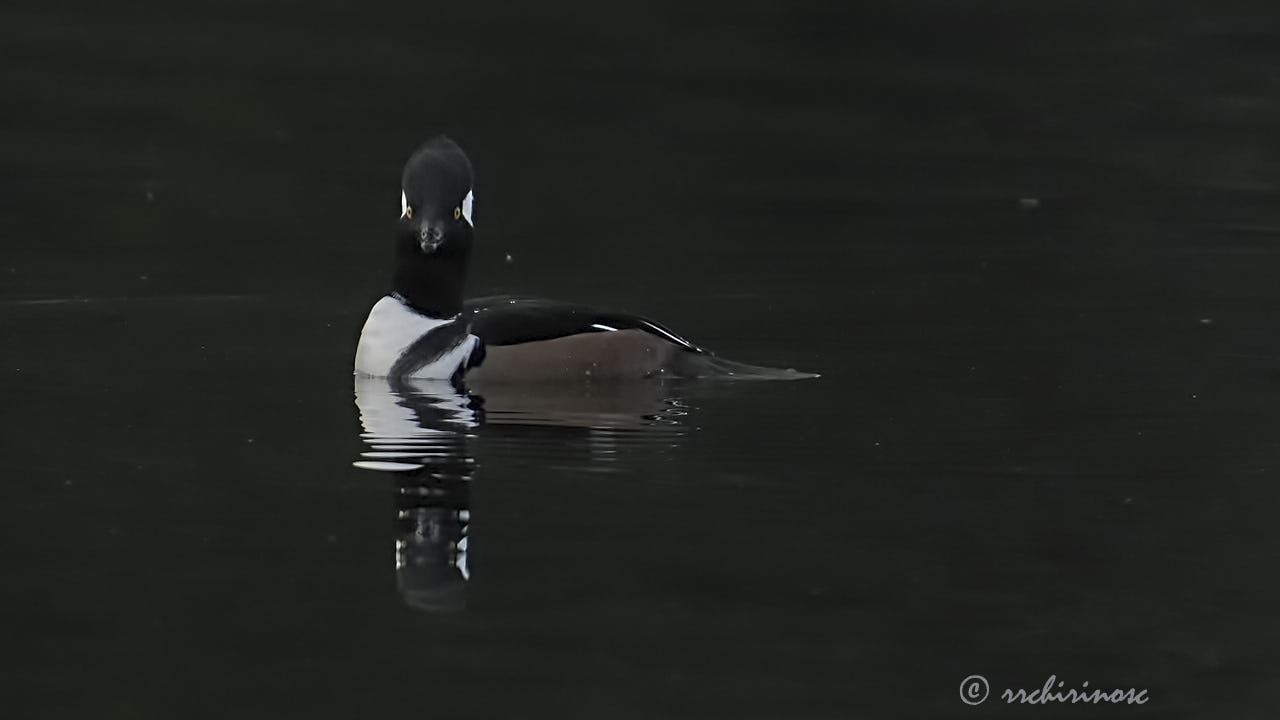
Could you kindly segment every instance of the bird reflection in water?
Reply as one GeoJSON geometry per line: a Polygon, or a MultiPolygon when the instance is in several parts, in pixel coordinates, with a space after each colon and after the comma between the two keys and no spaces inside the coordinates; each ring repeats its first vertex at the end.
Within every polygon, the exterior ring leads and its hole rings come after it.
{"type": "Polygon", "coordinates": [[[446,381],[423,381],[411,385],[406,382],[390,383],[384,378],[357,377],[355,392],[365,442],[369,447],[356,467],[394,473],[397,484],[397,532],[395,562],[398,591],[408,606],[427,611],[449,611],[464,608],[469,570],[467,564],[467,532],[470,516],[469,486],[475,463],[470,447],[479,421],[476,399],[458,392],[446,381]]]}
{"type": "Polygon", "coordinates": [[[621,438],[643,437],[667,446],[683,435],[687,407],[679,397],[679,385],[646,383],[606,387],[486,387],[470,393],[443,380],[395,380],[356,376],[355,396],[367,448],[354,466],[395,476],[397,537],[395,551],[397,587],[404,602],[412,608],[434,612],[461,611],[467,602],[469,528],[471,516],[470,486],[476,472],[476,455],[481,442],[497,452],[519,448],[520,454],[544,455],[576,454],[589,464],[611,462],[621,438]]]}

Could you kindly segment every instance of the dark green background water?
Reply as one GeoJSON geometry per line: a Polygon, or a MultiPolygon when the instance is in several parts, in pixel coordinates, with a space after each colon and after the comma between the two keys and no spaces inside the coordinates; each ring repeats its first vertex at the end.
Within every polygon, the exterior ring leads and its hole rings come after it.
{"type": "Polygon", "coordinates": [[[0,376],[3,382],[4,717],[26,718],[315,717],[849,718],[912,717],[1274,717],[1280,685],[1276,518],[1280,467],[1280,209],[1280,10],[1161,2],[917,2],[560,5],[309,3],[7,5],[0,13],[0,194],[0,376]],[[395,588],[396,476],[351,467],[363,451],[350,374],[355,339],[369,305],[385,289],[401,162],[420,141],[441,130],[461,142],[477,167],[474,293],[525,292],[643,311],[730,358],[822,372],[819,381],[664,389],[682,412],[669,427],[600,438],[580,428],[492,424],[469,437],[472,580],[463,613],[424,613],[405,606],[395,588]],[[1071,686],[1148,688],[1151,701],[1140,708],[1005,707],[1002,688],[1039,688],[1051,673],[1071,686]],[[993,697],[976,709],[960,702],[958,684],[971,673],[989,678],[993,697]]]}

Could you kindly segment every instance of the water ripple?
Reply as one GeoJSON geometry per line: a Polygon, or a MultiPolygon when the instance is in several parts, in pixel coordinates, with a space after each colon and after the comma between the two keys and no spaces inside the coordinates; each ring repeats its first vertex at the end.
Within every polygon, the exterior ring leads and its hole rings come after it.
{"type": "Polygon", "coordinates": [[[660,453],[677,446],[688,431],[684,422],[691,409],[675,387],[654,382],[605,386],[496,386],[465,393],[444,381],[389,382],[385,379],[357,377],[354,396],[363,430],[359,436],[367,447],[352,464],[358,468],[386,473],[395,480],[397,538],[394,550],[397,586],[405,604],[424,611],[456,611],[465,607],[469,574],[470,486],[485,460],[503,458],[568,472],[619,473],[618,458],[630,452],[660,453]]]}

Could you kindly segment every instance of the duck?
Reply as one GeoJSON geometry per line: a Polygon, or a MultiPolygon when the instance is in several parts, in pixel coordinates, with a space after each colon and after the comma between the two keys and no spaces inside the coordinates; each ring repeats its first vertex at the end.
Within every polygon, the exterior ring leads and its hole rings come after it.
{"type": "Polygon", "coordinates": [[[454,385],[570,381],[612,381],[704,378],[773,380],[810,378],[817,374],[740,363],[720,357],[657,321],[631,313],[533,296],[507,294],[464,299],[469,261],[475,240],[473,167],[464,150],[448,137],[439,134],[412,152],[401,173],[401,213],[395,229],[391,291],[374,303],[361,330],[354,358],[355,375],[393,380],[446,380],[454,385]]]}

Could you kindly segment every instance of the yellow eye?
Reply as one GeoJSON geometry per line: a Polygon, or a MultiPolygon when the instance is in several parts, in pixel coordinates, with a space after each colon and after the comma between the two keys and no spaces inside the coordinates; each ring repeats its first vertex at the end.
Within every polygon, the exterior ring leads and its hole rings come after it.
{"type": "Polygon", "coordinates": [[[412,209],[408,207],[406,207],[406,211],[405,212],[406,218],[411,219],[412,217],[412,209]]]}
{"type": "Polygon", "coordinates": [[[454,211],[453,216],[455,220],[459,219],[461,216],[461,208],[459,207],[455,207],[454,211]]]}

